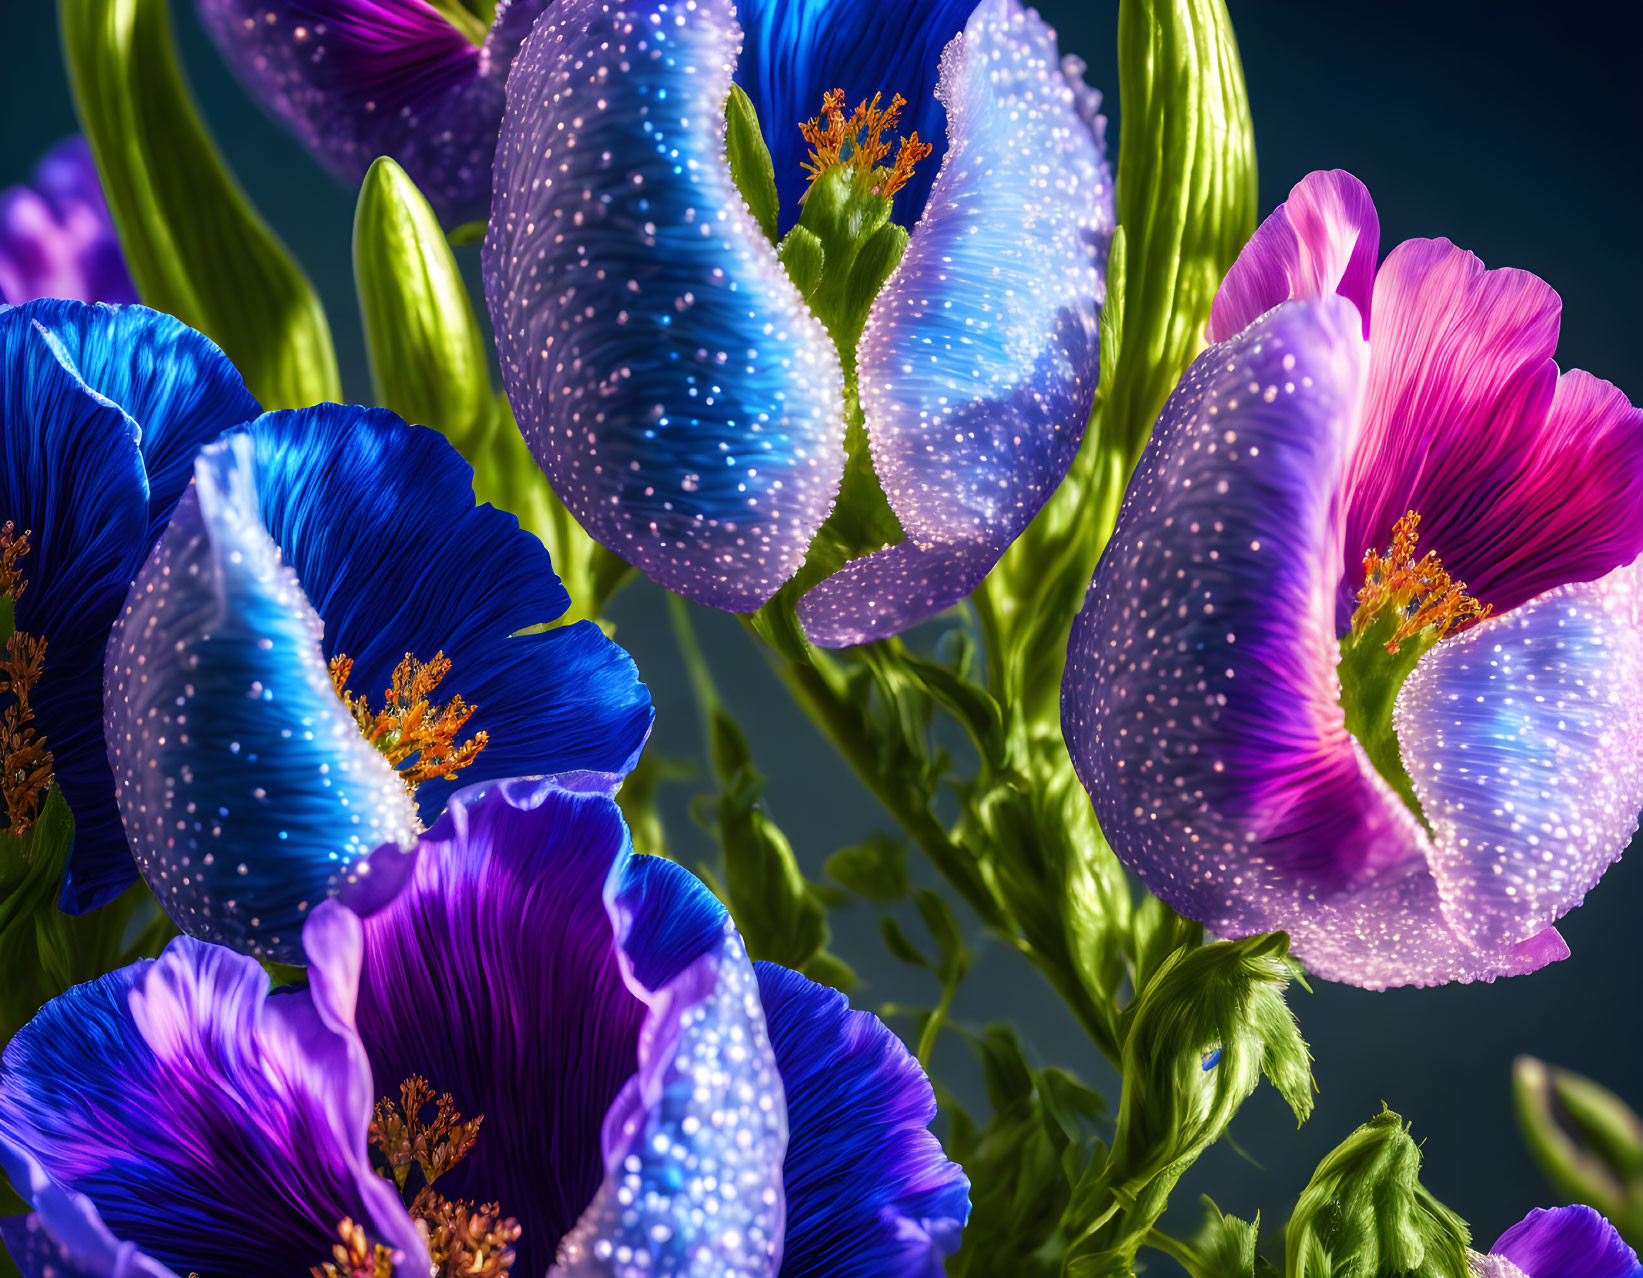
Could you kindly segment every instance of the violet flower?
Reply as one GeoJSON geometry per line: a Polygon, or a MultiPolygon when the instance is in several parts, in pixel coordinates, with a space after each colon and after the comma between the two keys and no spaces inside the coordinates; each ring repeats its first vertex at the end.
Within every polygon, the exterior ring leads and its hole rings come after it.
{"type": "Polygon", "coordinates": [[[836,647],[894,633],[957,602],[977,585],[1062,479],[1083,435],[1098,377],[1097,321],[1113,213],[1096,97],[1060,57],[1052,30],[1015,0],[846,0],[823,8],[800,1],[557,0],[522,47],[510,84],[483,263],[505,382],[524,435],[560,497],[591,535],[673,591],[715,608],[752,611],[799,573],[840,496],[879,485],[907,537],[858,537],[853,560],[817,584],[801,576],[800,618],[815,642],[836,647]],[[754,213],[727,166],[726,99],[735,81],[751,101],[774,167],[770,206],[754,213]],[[940,168],[917,157],[943,134],[940,168]],[[894,146],[903,106],[916,130],[894,146]]]}
{"type": "Polygon", "coordinates": [[[1577,904],[1629,842],[1643,803],[1643,638],[1637,558],[1643,547],[1643,417],[1613,385],[1553,363],[1560,301],[1542,281],[1524,271],[1492,270],[1444,239],[1404,242],[1375,270],[1379,222],[1364,186],[1342,172],[1311,174],[1255,234],[1217,294],[1206,350],[1190,368],[1161,414],[1073,632],[1063,692],[1063,733],[1111,845],[1163,901],[1222,936],[1285,929],[1297,954],[1322,976],[1376,988],[1527,973],[1568,953],[1552,922],[1577,904]]]}
{"type": "Polygon", "coordinates": [[[84,138],[76,136],[62,141],[43,157],[31,183],[0,192],[0,304],[16,305],[40,298],[55,298],[85,302],[134,303],[138,297],[129,275],[89,145],[84,138]]]}
{"type": "Polygon", "coordinates": [[[1502,1234],[1487,1255],[1474,1255],[1468,1259],[1473,1278],[1643,1278],[1643,1266],[1609,1221],[1588,1206],[1569,1206],[1550,1209],[1537,1209],[1502,1234]]]}
{"type": "Polygon", "coordinates": [[[303,930],[310,984],[273,992],[255,961],[192,939],[57,998],[7,1047],[0,1069],[0,1162],[34,1209],[0,1228],[25,1270],[213,1278],[285,1278],[328,1263],[333,1274],[371,1273],[380,1246],[400,1276],[464,1272],[575,1275],[645,1272],[797,1278],[939,1273],[968,1213],[968,1183],[928,1131],[935,1100],[918,1063],[879,1021],[790,970],[749,961],[720,904],[686,870],[659,858],[634,856],[605,776],[508,782],[463,793],[409,854],[386,848],[354,897],[316,908],[303,930]],[[458,1254],[447,1225],[483,1213],[458,1254]]]}

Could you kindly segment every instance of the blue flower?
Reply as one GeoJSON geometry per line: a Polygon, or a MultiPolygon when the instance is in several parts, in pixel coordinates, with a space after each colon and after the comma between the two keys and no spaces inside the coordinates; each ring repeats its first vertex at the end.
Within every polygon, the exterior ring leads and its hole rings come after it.
{"type": "Polygon", "coordinates": [[[1532,1210],[1523,1220],[1503,1233],[1487,1255],[1474,1258],[1472,1270],[1476,1278],[1643,1278],[1643,1266],[1609,1221],[1588,1206],[1532,1210]]]}
{"type": "MultiPolygon", "coordinates": [[[[12,562],[0,595],[12,594],[20,643],[43,644],[43,667],[27,693],[35,730],[51,757],[57,783],[75,818],[75,837],[60,904],[75,914],[105,904],[135,880],[136,873],[120,824],[102,731],[102,681],[105,643],[127,591],[187,483],[196,451],[223,431],[255,417],[261,410],[226,357],[207,339],[170,317],[138,306],[115,307],[46,299],[0,310],[0,527],[11,524],[12,562]]],[[[28,812],[11,811],[7,819],[14,829],[28,812]]]]}
{"type": "Polygon", "coordinates": [[[367,882],[312,912],[304,931],[311,986],[271,993],[255,962],[220,947],[181,938],[157,961],[124,969],[58,998],[8,1047],[0,1071],[0,1160],[35,1210],[5,1227],[8,1244],[53,1256],[66,1274],[97,1272],[98,1258],[123,1245],[130,1273],[282,1278],[328,1259],[341,1222],[366,1263],[379,1245],[402,1253],[399,1274],[448,1273],[415,1232],[487,1203],[487,1245],[514,1251],[514,1273],[608,1274],[613,1254],[656,1272],[707,1272],[790,1278],[887,1278],[939,1272],[968,1215],[968,1183],[927,1129],[935,1099],[918,1063],[878,1020],[786,969],[750,963],[720,904],[684,869],[633,853],[608,788],[615,778],[588,776],[507,782],[463,792],[414,849],[383,848],[367,882]],[[398,1155],[395,1181],[396,1155],[414,1137],[425,1137],[427,1166],[398,1155]]]}
{"type": "Polygon", "coordinates": [[[199,453],[192,485],[134,584],[107,650],[105,728],[126,831],[138,863],[165,909],[185,931],[268,957],[296,959],[303,916],[355,874],[360,858],[385,841],[408,846],[462,782],[581,769],[623,774],[633,765],[653,721],[649,698],[630,658],[591,622],[553,626],[570,604],[544,547],[507,513],[474,504],[471,469],[436,432],[408,425],[386,410],[325,405],[265,415],[199,453]]]}
{"type": "Polygon", "coordinates": [[[485,281],[507,389],[526,438],[560,496],[592,535],[669,588],[715,608],[754,610],[798,573],[843,489],[846,519],[876,479],[907,538],[856,536],[851,561],[804,596],[800,614],[812,639],[835,647],[893,633],[954,603],[975,587],[1064,476],[1083,434],[1098,377],[1097,320],[1113,214],[1096,97],[1058,56],[1053,31],[1014,0],[919,0],[888,6],[863,0],[703,0],[683,6],[658,0],[561,0],[546,11],[516,57],[496,160],[495,196],[484,253],[485,281]],[[775,208],[754,214],[727,166],[725,104],[734,79],[755,107],[774,166],[775,208]],[[939,174],[915,162],[946,122],[939,174]],[[904,106],[917,133],[891,146],[904,106]]]}

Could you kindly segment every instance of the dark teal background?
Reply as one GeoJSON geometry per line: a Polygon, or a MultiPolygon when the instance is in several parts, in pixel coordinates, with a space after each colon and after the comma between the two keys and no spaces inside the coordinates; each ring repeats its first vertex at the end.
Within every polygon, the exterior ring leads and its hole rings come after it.
{"type": "MultiPolygon", "coordinates": [[[[1643,255],[1637,250],[1640,160],[1637,54],[1643,19],[1635,3],[1522,4],[1496,0],[1385,0],[1373,5],[1232,0],[1256,123],[1263,214],[1309,169],[1344,166],[1369,184],[1383,221],[1382,252],[1406,237],[1447,235],[1494,266],[1523,266],[1551,282],[1566,302],[1560,363],[1589,369],[1643,399],[1643,255]]],[[[1425,1143],[1428,1185],[1472,1222],[1482,1243],[1549,1195],[1522,1151],[1510,1111],[1509,1070],[1514,1053],[1527,1051],[1594,1076],[1640,1106],[1637,906],[1643,899],[1643,848],[1612,871],[1564,927],[1574,958],[1537,975],[1495,985],[1375,994],[1325,984],[1292,997],[1316,1060],[1318,1112],[1301,1131],[1266,1088],[1246,1106],[1232,1130],[1247,1159],[1223,1144],[1204,1159],[1177,1195],[1177,1207],[1210,1190],[1225,1210],[1279,1226],[1318,1157],[1385,1101],[1405,1116],[1425,1143]]],[[[350,397],[370,394],[348,262],[352,199],[237,89],[179,0],[182,49],[203,111],[244,185],[312,275],[328,305],[350,397]]],[[[728,700],[743,718],[770,783],[770,804],[812,874],[829,852],[889,823],[787,700],[730,618],[702,616],[700,626],[728,700]]],[[[0,0],[0,186],[26,178],[40,150],[75,127],[47,0],[0,0]]],[[[986,949],[962,995],[957,1014],[974,1021],[1015,1018],[1038,1055],[1110,1082],[1110,1076],[1030,970],[995,945],[986,949]]],[[[653,587],[635,586],[617,602],[618,637],[638,658],[660,711],[654,747],[672,755],[694,753],[698,739],[692,706],[653,587]]],[[[862,908],[836,916],[840,949],[867,981],[856,1001],[933,1001],[934,993],[881,950],[874,913],[862,908]]],[[[1113,45],[1117,0],[1047,0],[1041,7],[1117,108],[1113,45]]],[[[688,784],[670,792],[668,814],[686,860],[709,849],[684,812],[688,784]]],[[[953,1042],[938,1051],[938,1071],[974,1086],[964,1049],[953,1042]]]]}

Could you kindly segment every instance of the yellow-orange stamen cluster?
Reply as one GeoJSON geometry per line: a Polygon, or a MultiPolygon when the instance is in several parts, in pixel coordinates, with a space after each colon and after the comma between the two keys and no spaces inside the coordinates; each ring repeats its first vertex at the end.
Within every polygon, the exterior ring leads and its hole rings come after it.
{"type": "Polygon", "coordinates": [[[1429,628],[1436,628],[1438,638],[1487,618],[1491,609],[1466,593],[1465,583],[1452,580],[1434,552],[1428,551],[1422,558],[1416,559],[1419,515],[1411,510],[1395,524],[1391,549],[1385,556],[1374,550],[1366,552],[1363,562],[1365,578],[1352,620],[1352,631],[1361,633],[1390,606],[1400,620],[1385,645],[1388,653],[1396,653],[1402,643],[1429,628]]]}
{"type": "Polygon", "coordinates": [[[887,168],[882,165],[892,149],[885,135],[894,136],[906,100],[897,93],[886,108],[880,106],[882,94],[875,94],[871,101],[863,101],[847,116],[843,109],[844,90],[836,88],[825,93],[820,114],[799,126],[801,134],[812,150],[803,165],[812,183],[825,171],[834,167],[850,167],[867,176],[877,194],[888,197],[895,194],[911,178],[915,165],[934,151],[932,145],[921,141],[916,130],[897,141],[895,158],[887,168]]]}
{"type": "Polygon", "coordinates": [[[392,1278],[396,1265],[402,1257],[394,1251],[380,1244],[371,1244],[362,1226],[346,1216],[338,1225],[339,1242],[332,1249],[333,1261],[310,1267],[311,1278],[392,1278]]]}
{"type": "MultiPolygon", "coordinates": [[[[25,834],[37,820],[54,772],[54,758],[34,726],[30,695],[43,671],[46,640],[15,629],[8,638],[0,664],[0,695],[10,695],[11,702],[0,715],[0,792],[4,799],[8,832],[16,837],[25,834]]],[[[0,596],[9,596],[14,604],[27,585],[17,570],[17,562],[29,552],[28,531],[14,537],[14,525],[8,520],[0,529],[0,596]]]]}
{"type": "Polygon", "coordinates": [[[400,1191],[405,1191],[412,1165],[421,1171],[426,1185],[430,1185],[464,1158],[476,1142],[483,1115],[463,1123],[450,1092],[435,1096],[426,1079],[416,1075],[402,1082],[399,1105],[386,1096],[376,1103],[368,1131],[370,1142],[380,1151],[400,1191]],[[436,1111],[427,1122],[421,1116],[430,1104],[436,1111]]]}
{"type": "Polygon", "coordinates": [[[408,652],[393,671],[391,684],[384,694],[384,707],[379,713],[370,710],[367,696],[346,690],[354,660],[340,653],[328,663],[333,686],[354,717],[366,739],[387,757],[411,789],[427,780],[449,776],[470,764],[488,743],[488,735],[481,730],[459,745],[455,739],[476,709],[457,695],[443,708],[432,701],[432,694],[452,668],[442,651],[425,664],[408,652]]]}

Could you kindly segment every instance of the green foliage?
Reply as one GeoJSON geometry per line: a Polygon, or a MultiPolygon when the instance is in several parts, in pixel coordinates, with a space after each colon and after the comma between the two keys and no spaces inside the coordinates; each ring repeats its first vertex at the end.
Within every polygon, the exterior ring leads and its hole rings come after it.
{"type": "Polygon", "coordinates": [[[764,142],[755,108],[741,87],[733,84],[726,102],[726,150],[731,176],[764,234],[773,244],[777,241],[779,204],[772,159],[764,142]]]}
{"type": "Polygon", "coordinates": [[[1556,1193],[1565,1200],[1587,1204],[1606,1216],[1634,1248],[1643,1246],[1643,1119],[1615,1094],[1590,1079],[1524,1055],[1514,1063],[1513,1092],[1519,1126],[1534,1161],[1556,1193]]]}
{"type": "Polygon", "coordinates": [[[1178,1258],[1193,1278],[1260,1278],[1264,1275],[1275,1275],[1273,1268],[1258,1256],[1259,1214],[1252,1223],[1225,1215],[1207,1195],[1202,1198],[1204,1214],[1199,1230],[1178,1258]]]}
{"type": "Polygon", "coordinates": [[[864,843],[840,849],[827,859],[824,868],[827,874],[847,889],[870,900],[882,902],[895,901],[906,895],[908,888],[905,847],[895,840],[881,834],[874,834],[864,843]]]}
{"type": "Polygon", "coordinates": [[[265,408],[295,407],[340,398],[340,384],[328,324],[309,282],[249,203],[225,167],[192,102],[178,64],[166,0],[58,0],[66,60],[82,126],[90,142],[131,273],[143,301],[199,329],[222,347],[265,408]]]}
{"type": "Polygon", "coordinates": [[[1289,1278],[1467,1278],[1469,1230],[1461,1219],[1438,1202],[1420,1182],[1421,1152],[1398,1115],[1384,1109],[1323,1159],[1298,1201],[1285,1232],[1286,1272],[1289,1278]]]}

